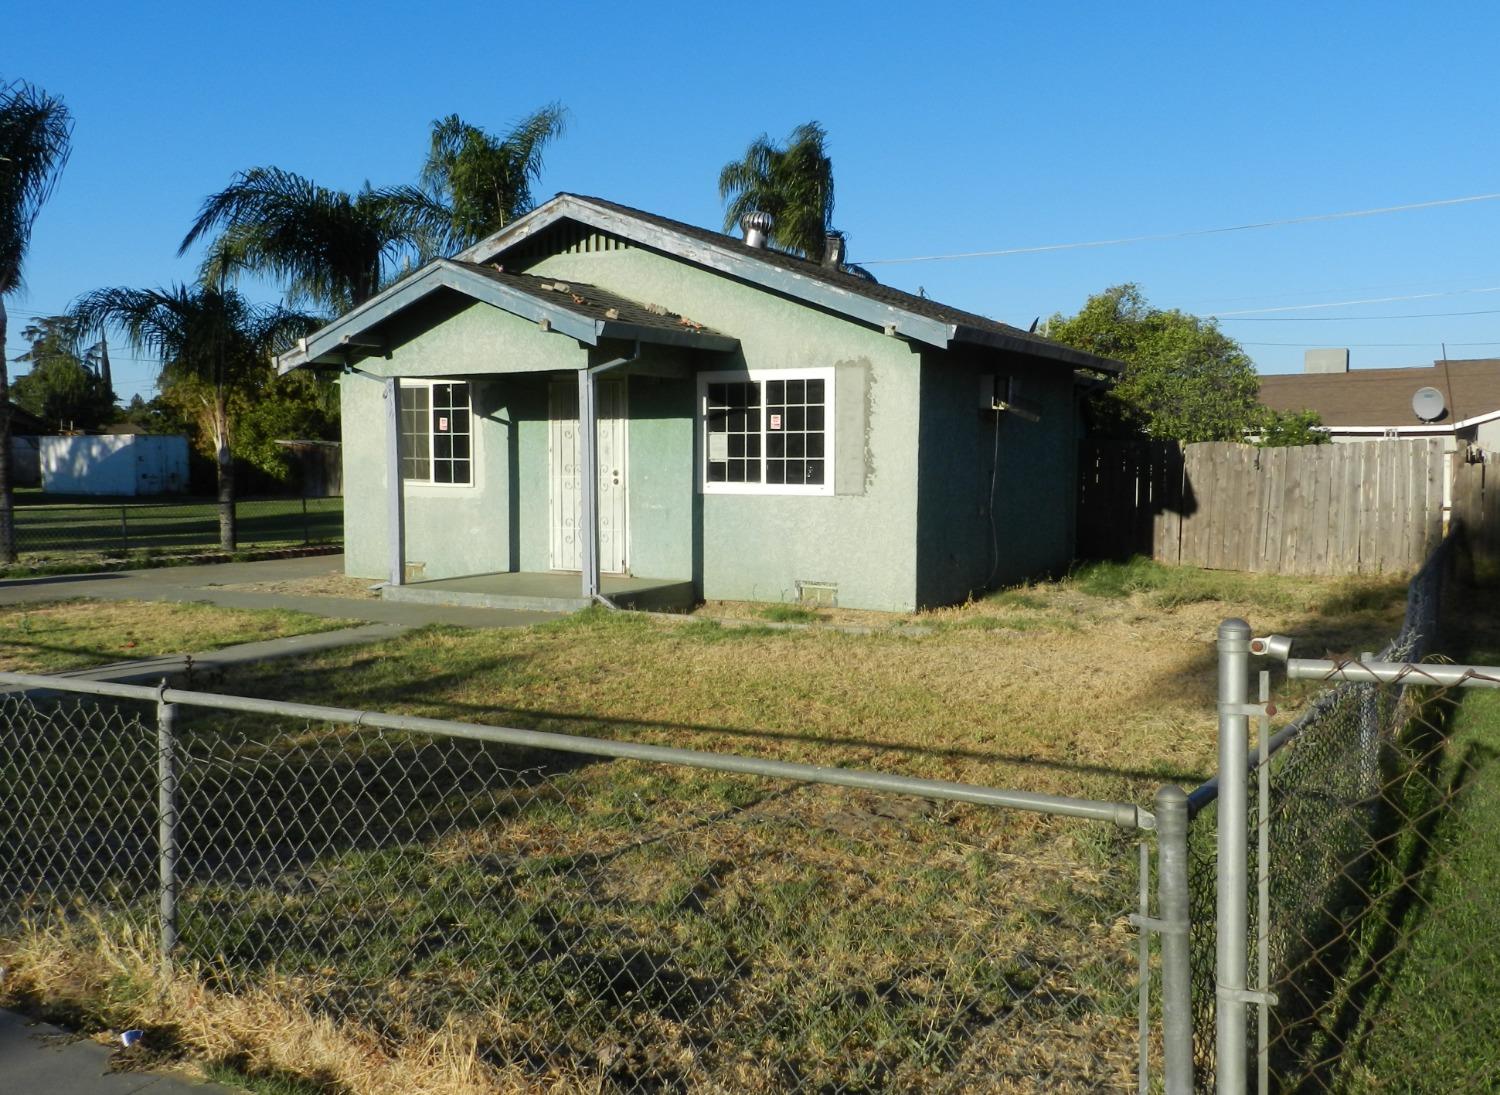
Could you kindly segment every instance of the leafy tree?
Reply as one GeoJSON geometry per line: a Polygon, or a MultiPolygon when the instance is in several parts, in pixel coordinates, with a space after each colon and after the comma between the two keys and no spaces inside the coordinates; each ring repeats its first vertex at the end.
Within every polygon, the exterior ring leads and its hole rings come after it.
{"type": "Polygon", "coordinates": [[[451,252],[471,246],[534,207],[533,188],[540,180],[545,146],[563,133],[566,111],[561,105],[553,102],[523,119],[500,138],[453,115],[433,122],[430,149],[420,177],[430,199],[399,192],[414,214],[429,217],[430,238],[440,249],[451,252]]]}
{"type": "Polygon", "coordinates": [[[732,231],[746,212],[758,211],[770,214],[774,220],[769,242],[781,249],[814,259],[821,258],[831,226],[834,206],[834,186],[831,160],[826,151],[827,132],[814,120],[793,129],[785,146],[775,145],[765,133],[750,143],[743,158],[723,165],[717,182],[721,199],[726,202],[724,231],[732,231]]]}
{"type": "Polygon", "coordinates": [[[1259,422],[1258,381],[1253,362],[1234,340],[1219,330],[1216,323],[1175,310],[1165,311],[1150,307],[1138,286],[1126,283],[1090,297],[1077,316],[1053,316],[1045,332],[1056,341],[1123,362],[1125,367],[1120,379],[1092,402],[1096,428],[1102,433],[1122,435],[1143,434],[1157,440],[1203,441],[1240,439],[1259,422]]]}
{"type": "Polygon", "coordinates": [[[148,401],[136,393],[122,411],[123,419],[135,425],[149,434],[190,434],[195,430],[196,424],[192,415],[186,415],[166,397],[158,395],[148,401]]]}
{"type": "Polygon", "coordinates": [[[272,275],[287,281],[289,305],[312,303],[340,314],[371,298],[401,265],[430,251],[434,208],[431,199],[412,187],[373,189],[368,184],[356,194],[326,188],[304,177],[275,167],[256,167],[236,175],[228,187],[208,197],[179,248],[179,256],[216,229],[200,274],[205,285],[223,289],[242,271],[272,275]]]}
{"type": "Polygon", "coordinates": [[[269,357],[317,325],[313,318],[284,309],[251,305],[233,289],[176,286],[171,288],[145,290],[114,288],[96,290],[80,299],[69,313],[81,331],[101,329],[107,325],[122,329],[129,346],[162,359],[161,388],[173,404],[194,411],[204,436],[212,442],[216,461],[221,549],[233,552],[236,546],[232,444],[235,426],[235,411],[263,389],[271,369],[269,357]]]}
{"type": "Polygon", "coordinates": [[[290,439],[339,440],[339,410],[337,385],[330,380],[305,370],[297,370],[283,376],[271,377],[255,398],[236,397],[236,449],[237,455],[275,480],[286,482],[292,474],[293,464],[286,448],[275,442],[290,439]]]}
{"type": "Polygon", "coordinates": [[[1317,411],[1308,409],[1291,412],[1281,412],[1262,407],[1255,427],[1259,433],[1258,446],[1263,447],[1292,447],[1324,444],[1331,442],[1331,435],[1322,426],[1321,417],[1317,411]]]}
{"type": "Polygon", "coordinates": [[[29,371],[15,380],[13,392],[16,404],[47,422],[83,430],[94,429],[111,421],[116,413],[113,393],[103,379],[88,368],[77,352],[73,329],[67,317],[41,317],[23,328],[22,334],[31,344],[30,349],[15,360],[30,365],[29,371]]]}
{"type": "MultiPolygon", "coordinates": [[[[70,152],[72,118],[63,101],[26,82],[0,83],[0,346],[4,345],[8,320],[3,298],[21,288],[23,267],[35,219],[50,194],[70,152]]],[[[0,563],[16,561],[11,464],[11,431],[9,380],[4,355],[0,352],[0,563]]]]}

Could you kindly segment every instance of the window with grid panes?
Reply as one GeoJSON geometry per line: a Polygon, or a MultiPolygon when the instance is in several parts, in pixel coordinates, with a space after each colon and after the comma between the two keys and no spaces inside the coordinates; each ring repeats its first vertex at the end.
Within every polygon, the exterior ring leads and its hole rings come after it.
{"type": "Polygon", "coordinates": [[[832,369],[700,374],[703,460],[701,485],[707,493],[832,493],[832,369]]]}
{"type": "Polygon", "coordinates": [[[409,482],[463,485],[473,484],[472,418],[470,402],[470,385],[466,382],[404,381],[401,386],[401,457],[403,478],[409,482]]]}

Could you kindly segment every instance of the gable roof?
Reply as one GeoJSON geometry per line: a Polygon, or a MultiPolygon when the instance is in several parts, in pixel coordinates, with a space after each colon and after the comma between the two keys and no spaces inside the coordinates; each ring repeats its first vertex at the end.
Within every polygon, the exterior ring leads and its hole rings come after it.
{"type": "Polygon", "coordinates": [[[1273,410],[1290,412],[1308,409],[1318,412],[1325,427],[1359,432],[1380,429],[1397,429],[1413,432],[1446,432],[1500,415],[1500,359],[1471,359],[1435,363],[1431,366],[1357,370],[1335,373],[1304,373],[1260,377],[1260,402],[1273,410]],[[1443,394],[1448,413],[1434,423],[1423,422],[1414,415],[1410,399],[1420,387],[1434,387],[1443,394]]]}
{"type": "Polygon", "coordinates": [[[664,309],[654,309],[592,285],[506,271],[498,266],[438,258],[297,343],[296,347],[275,358],[280,373],[311,363],[343,364],[346,354],[365,353],[375,348],[371,331],[398,312],[439,291],[448,288],[591,345],[605,338],[724,351],[736,348],[738,341],[664,309]]]}
{"type": "Polygon", "coordinates": [[[458,255],[458,260],[489,263],[558,221],[573,220],[768,289],[939,348],[964,343],[1054,360],[1071,366],[1111,372],[1122,369],[1118,362],[1079,350],[985,317],[874,282],[839,269],[768,248],[755,248],[734,237],[595,197],[563,193],[458,255]]]}

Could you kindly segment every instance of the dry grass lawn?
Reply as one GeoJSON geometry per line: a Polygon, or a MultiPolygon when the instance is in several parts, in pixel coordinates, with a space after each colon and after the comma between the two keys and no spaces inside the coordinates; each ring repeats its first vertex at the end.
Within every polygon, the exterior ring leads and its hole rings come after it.
{"type": "MultiPolygon", "coordinates": [[[[150,958],[153,879],[108,917],[44,917],[0,949],[10,1001],[71,1012],[87,1023],[158,1023],[164,1041],[263,1075],[313,1078],[312,1091],[661,1090],[1134,1090],[1134,835],[1113,827],[626,762],[585,764],[470,742],[198,714],[184,722],[189,834],[183,861],[202,865],[183,889],[183,966],[164,979],[150,958]]],[[[970,605],[906,617],[823,612],[806,628],[756,606],[711,606],[738,623],[595,612],[526,630],[425,629],[382,644],[231,672],[222,691],[812,762],[1146,804],[1163,781],[1192,785],[1210,772],[1215,745],[1213,631],[1226,615],[1300,637],[1303,651],[1373,649],[1396,631],[1405,603],[1401,581],[1318,582],[1135,565],[1092,567],[1066,582],[1006,591],[970,605]]],[[[83,805],[102,819],[151,817],[152,787],[109,784],[109,799],[83,805]]]]}
{"type": "Polygon", "coordinates": [[[854,623],[870,633],[852,633],[831,627],[773,628],[590,612],[547,627],[479,632],[433,628],[381,645],[323,654],[298,665],[238,671],[225,688],[324,703],[814,762],[875,767],[911,775],[1144,802],[1164,780],[1191,784],[1208,776],[1214,754],[1215,628],[1225,616],[1244,616],[1260,632],[1296,634],[1302,651],[1377,649],[1398,628],[1405,600],[1401,581],[1291,579],[1136,566],[1095,568],[1070,581],[1007,591],[969,605],[911,616],[837,615],[832,624],[854,623]]]}
{"type": "Polygon", "coordinates": [[[11,672],[50,673],[162,655],[203,651],[241,643],[350,627],[353,622],[282,610],[250,611],[196,603],[104,602],[75,600],[11,607],[0,610],[0,670],[11,672]]]}

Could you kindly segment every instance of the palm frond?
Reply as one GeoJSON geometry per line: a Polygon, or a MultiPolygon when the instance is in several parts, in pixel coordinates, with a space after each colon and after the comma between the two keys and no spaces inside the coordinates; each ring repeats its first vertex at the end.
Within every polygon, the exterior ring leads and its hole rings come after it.
{"type": "Polygon", "coordinates": [[[63,101],[22,80],[0,85],[0,197],[0,295],[20,288],[23,264],[36,216],[51,194],[71,151],[72,117],[63,101]]]}

